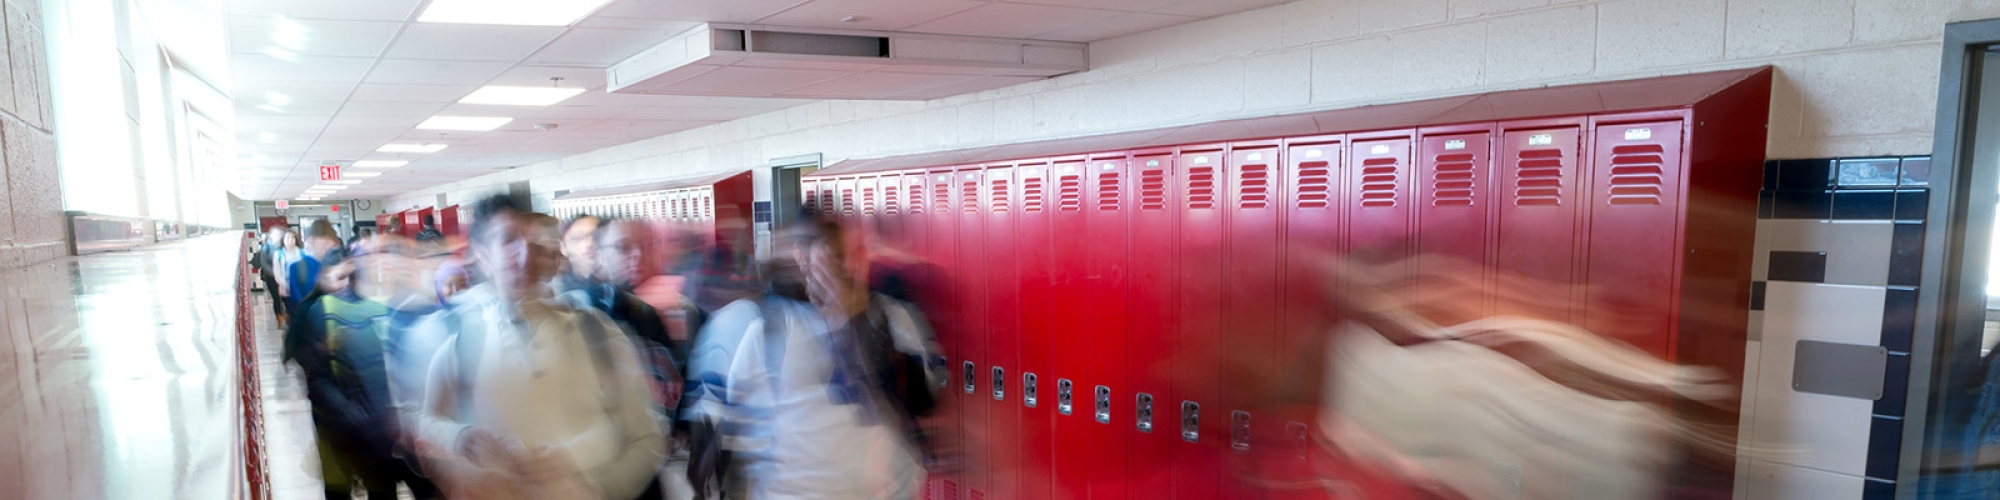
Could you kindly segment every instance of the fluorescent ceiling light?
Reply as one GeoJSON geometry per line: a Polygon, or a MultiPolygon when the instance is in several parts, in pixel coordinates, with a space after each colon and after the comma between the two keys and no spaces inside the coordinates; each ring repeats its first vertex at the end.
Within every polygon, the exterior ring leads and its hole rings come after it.
{"type": "Polygon", "coordinates": [[[566,26],[588,15],[610,0],[433,0],[419,17],[419,22],[441,23],[523,25],[538,26],[566,26]]]}
{"type": "Polygon", "coordinates": [[[381,172],[342,172],[343,177],[362,178],[370,178],[380,176],[381,172]]]}
{"type": "Polygon", "coordinates": [[[534,106],[544,106],[554,104],[583,93],[586,89],[569,87],[546,87],[489,85],[481,88],[463,98],[458,102],[464,104],[480,104],[534,106]]]}
{"type": "MultiPolygon", "coordinates": [[[[410,162],[403,160],[360,160],[354,162],[352,166],[358,168],[395,168],[407,165],[410,162]]],[[[403,145],[392,144],[384,147],[382,151],[388,151],[391,146],[405,146],[403,145]]],[[[442,149],[442,145],[439,145],[438,149],[442,149]]]]}
{"type": "Polygon", "coordinates": [[[514,118],[504,117],[446,116],[440,115],[431,117],[416,126],[417,129],[432,130],[475,131],[487,131],[492,130],[511,122],[514,118]]]}
{"type": "MultiPolygon", "coordinates": [[[[447,146],[443,144],[403,144],[391,143],[378,148],[378,152],[417,153],[433,153],[446,148],[447,146]]],[[[356,166],[360,166],[358,162],[356,166]]]]}

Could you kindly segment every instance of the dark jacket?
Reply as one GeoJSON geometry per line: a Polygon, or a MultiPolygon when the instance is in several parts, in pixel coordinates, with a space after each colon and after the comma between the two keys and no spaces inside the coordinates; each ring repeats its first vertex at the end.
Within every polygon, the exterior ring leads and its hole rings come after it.
{"type": "MultiPolygon", "coordinates": [[[[631,292],[607,284],[597,283],[581,289],[590,306],[604,312],[632,336],[635,351],[649,371],[655,382],[661,384],[682,384],[685,376],[680,367],[684,365],[684,361],[677,358],[669,347],[672,343],[665,322],[656,309],[631,292]]],[[[678,414],[679,402],[657,402],[665,405],[664,412],[671,419],[678,414]]]]}
{"type": "Polygon", "coordinates": [[[384,343],[387,332],[389,310],[385,306],[345,293],[322,296],[306,305],[295,325],[299,325],[296,356],[305,375],[307,392],[315,422],[327,430],[329,438],[345,440],[343,448],[365,452],[376,458],[390,457],[395,441],[397,424],[388,386],[384,343]]]}

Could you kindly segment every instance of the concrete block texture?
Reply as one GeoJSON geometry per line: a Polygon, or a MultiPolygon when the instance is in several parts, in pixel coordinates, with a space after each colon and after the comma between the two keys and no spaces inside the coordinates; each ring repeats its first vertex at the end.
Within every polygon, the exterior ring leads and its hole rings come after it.
{"type": "Polygon", "coordinates": [[[1596,5],[1586,5],[1546,10],[1497,18],[1488,23],[1485,56],[1485,68],[1481,83],[1492,85],[1545,81],[1588,74],[1593,70],[1597,27],[1596,5]]]}
{"type": "Polygon", "coordinates": [[[1802,95],[1801,136],[1806,137],[1837,137],[1929,133],[1935,113],[1940,60],[1936,46],[1893,46],[1875,49],[1850,51],[1811,56],[1799,60],[1782,62],[1781,68],[1802,95]]]}
{"type": "Polygon", "coordinates": [[[1717,61],[1724,57],[1727,0],[1614,0],[1597,4],[1597,22],[1596,71],[1602,73],[1618,73],[1717,61]]]}
{"type": "Polygon", "coordinates": [[[1414,27],[1445,22],[1450,19],[1448,0],[1300,0],[1283,6],[1283,41],[1287,47],[1402,30],[1414,27]]]}
{"type": "Polygon", "coordinates": [[[1549,0],[1487,0],[1483,1],[1454,1],[1449,4],[1449,14],[1452,19],[1464,19],[1511,12],[1544,6],[1549,4],[1549,0]]]}
{"type": "Polygon", "coordinates": [[[1847,44],[1852,38],[1855,15],[1854,0],[1731,0],[1728,5],[1727,53],[1730,58],[1753,57],[1830,48],[1847,44]]]}
{"type": "Polygon", "coordinates": [[[8,99],[12,104],[4,108],[25,120],[33,122],[40,120],[40,87],[47,84],[40,82],[38,59],[42,58],[39,42],[33,39],[37,28],[23,10],[8,5],[5,9],[8,51],[9,80],[8,99]]]}
{"type": "Polygon", "coordinates": [[[64,237],[60,176],[58,169],[53,135],[11,117],[0,115],[0,140],[4,140],[4,156],[17,243],[30,244],[61,241],[64,237]]]}
{"type": "Polygon", "coordinates": [[[1417,30],[1317,47],[1313,48],[1313,102],[1321,104],[1376,102],[1394,100],[1400,96],[1425,95],[1456,88],[1474,87],[1480,82],[1485,62],[1484,54],[1487,25],[1482,23],[1466,23],[1417,30]]]}

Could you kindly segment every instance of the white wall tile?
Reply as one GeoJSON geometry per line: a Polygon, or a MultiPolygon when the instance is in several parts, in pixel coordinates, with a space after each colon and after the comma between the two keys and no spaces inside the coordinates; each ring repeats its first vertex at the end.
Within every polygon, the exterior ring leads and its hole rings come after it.
{"type": "Polygon", "coordinates": [[[1724,37],[1726,22],[1726,0],[1615,0],[1598,4],[1596,71],[1612,73],[1668,67],[1721,60],[1724,54],[1724,37]]]}
{"type": "MultiPolygon", "coordinates": [[[[1757,377],[1753,396],[1745,405],[1751,407],[1753,442],[1747,445],[1756,451],[1756,459],[1857,475],[1864,475],[1873,400],[1796,392],[1791,386],[1795,348],[1800,339],[1864,345],[1879,345],[1884,288],[1774,282],[1767,284],[1764,315],[1764,329],[1756,360],[1757,377]]],[[[1769,498],[1753,493],[1750,498],[1769,498]]]]}
{"type": "Polygon", "coordinates": [[[1560,79],[1589,73],[1594,66],[1597,14],[1595,5],[1584,5],[1496,18],[1489,22],[1485,47],[1485,69],[1480,82],[1487,84],[1503,84],[1560,79]]]}
{"type": "Polygon", "coordinates": [[[1779,464],[1752,462],[1747,490],[1747,498],[1755,500],[1861,500],[1864,480],[1859,477],[1841,475],[1779,464]]]}
{"type": "Polygon", "coordinates": [[[1753,270],[1762,269],[1768,274],[1768,251],[1827,251],[1826,283],[1836,284],[1886,286],[1893,227],[1891,221],[1856,221],[1772,220],[1759,220],[1759,239],[1767,246],[1754,254],[1759,262],[1753,265],[1753,270]]]}
{"type": "Polygon", "coordinates": [[[1850,41],[1854,22],[1854,0],[1731,0],[1728,6],[1727,52],[1730,57],[1749,57],[1823,49],[1844,45],[1850,41]]]}
{"type": "Polygon", "coordinates": [[[1789,347],[1780,348],[1779,342],[1802,339],[1863,345],[1879,345],[1886,288],[1879,287],[1817,284],[1773,281],[1766,284],[1764,341],[1767,348],[1789,351],[1789,347]]]}

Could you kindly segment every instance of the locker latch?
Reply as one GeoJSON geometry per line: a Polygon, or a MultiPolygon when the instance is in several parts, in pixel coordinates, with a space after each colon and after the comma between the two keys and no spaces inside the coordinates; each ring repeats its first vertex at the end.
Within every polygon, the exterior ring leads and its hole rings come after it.
{"type": "Polygon", "coordinates": [[[1023,399],[1025,406],[1031,408],[1036,407],[1038,402],[1037,391],[1038,384],[1036,374],[1032,373],[1024,373],[1023,392],[1023,399]]]}
{"type": "Polygon", "coordinates": [[[1297,451],[1296,458],[1300,460],[1307,460],[1310,443],[1309,428],[1305,423],[1294,421],[1288,421],[1286,424],[1286,434],[1293,442],[1292,444],[1297,451]]]}
{"type": "Polygon", "coordinates": [[[1181,405],[1181,433],[1183,440],[1192,443],[1199,443],[1199,404],[1192,401],[1184,401],[1181,405]]]}
{"type": "Polygon", "coordinates": [[[963,362],[963,389],[966,394],[975,394],[977,382],[976,379],[976,365],[970,361],[963,362]]]}
{"type": "Polygon", "coordinates": [[[1004,400],[1004,385],[1005,377],[1003,367],[996,366],[992,368],[992,395],[995,400],[1004,400]]]}
{"type": "Polygon", "coordinates": [[[1250,413],[1239,410],[1231,412],[1231,448],[1238,452],[1247,452],[1250,447],[1250,413]]]}
{"type": "Polygon", "coordinates": [[[1095,389],[1096,400],[1095,411],[1095,417],[1099,424],[1107,424],[1110,422],[1111,390],[1106,386],[1099,385],[1095,389]]]}
{"type": "MultiPolygon", "coordinates": [[[[936,377],[939,393],[947,392],[950,381],[948,373],[944,375],[946,376],[936,377]]],[[[941,361],[942,366],[949,367],[948,359],[941,361]]]]}
{"type": "Polygon", "coordinates": [[[1072,382],[1067,379],[1058,379],[1058,412],[1063,415],[1070,415],[1072,412],[1072,382]]]}
{"type": "Polygon", "coordinates": [[[1140,432],[1149,433],[1152,431],[1153,423],[1153,396],[1146,393],[1138,393],[1135,398],[1135,407],[1136,427],[1140,432]]]}

